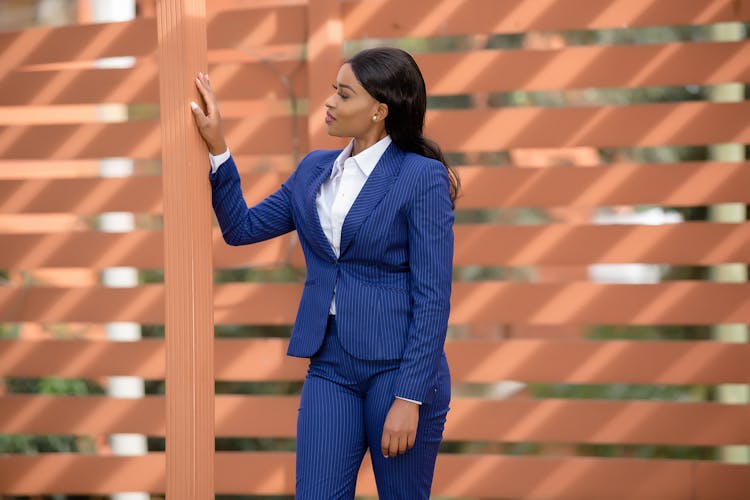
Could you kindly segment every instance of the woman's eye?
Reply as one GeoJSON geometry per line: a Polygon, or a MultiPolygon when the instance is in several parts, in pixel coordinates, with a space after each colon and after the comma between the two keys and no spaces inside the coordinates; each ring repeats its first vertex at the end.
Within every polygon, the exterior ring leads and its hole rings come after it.
{"type": "Polygon", "coordinates": [[[337,95],[343,99],[344,100],[348,99],[348,96],[342,92],[340,92],[338,87],[336,84],[332,84],[332,88],[336,91],[337,95]]]}

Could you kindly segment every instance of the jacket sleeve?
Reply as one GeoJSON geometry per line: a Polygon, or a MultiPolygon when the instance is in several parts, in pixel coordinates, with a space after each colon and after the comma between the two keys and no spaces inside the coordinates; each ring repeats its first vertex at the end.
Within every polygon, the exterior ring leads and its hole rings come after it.
{"type": "Polygon", "coordinates": [[[407,341],[394,388],[394,396],[421,402],[425,401],[435,382],[436,370],[444,349],[450,309],[454,243],[453,227],[454,215],[451,205],[448,172],[443,164],[431,161],[428,167],[423,169],[417,182],[414,198],[408,213],[409,260],[411,285],[412,316],[407,341]]]}
{"type": "Polygon", "coordinates": [[[243,245],[263,241],[289,232],[295,229],[291,206],[291,191],[296,171],[286,180],[278,190],[252,208],[248,208],[242,192],[240,178],[234,161],[231,157],[209,176],[212,189],[212,204],[225,241],[230,245],[243,245]]]}

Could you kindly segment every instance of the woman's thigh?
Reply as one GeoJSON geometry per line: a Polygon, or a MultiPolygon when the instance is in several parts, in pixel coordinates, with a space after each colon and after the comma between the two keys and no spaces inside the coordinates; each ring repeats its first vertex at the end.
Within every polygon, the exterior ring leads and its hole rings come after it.
{"type": "Polygon", "coordinates": [[[357,474],[366,450],[366,444],[363,410],[364,402],[362,397],[351,390],[327,379],[308,375],[303,386],[297,424],[296,477],[296,499],[354,499],[357,474]]]}
{"type": "Polygon", "coordinates": [[[368,392],[365,405],[365,413],[367,438],[380,500],[392,500],[396,499],[413,500],[429,498],[435,464],[449,407],[450,397],[450,375],[447,362],[443,357],[436,382],[434,399],[421,405],[419,409],[419,419],[416,438],[414,447],[403,454],[393,458],[384,458],[380,447],[384,422],[393,400],[392,387],[397,371],[384,374],[375,381],[368,392]]]}

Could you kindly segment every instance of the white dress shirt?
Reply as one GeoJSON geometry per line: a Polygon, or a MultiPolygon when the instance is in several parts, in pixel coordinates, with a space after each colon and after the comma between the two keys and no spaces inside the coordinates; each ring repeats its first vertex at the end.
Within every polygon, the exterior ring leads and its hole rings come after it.
{"type": "MultiPolygon", "coordinates": [[[[323,230],[336,256],[340,257],[340,249],[341,233],[344,221],[348,213],[366,181],[385,151],[392,141],[389,135],[378,142],[354,156],[351,155],[354,143],[353,139],[342,151],[334,162],[330,177],[323,182],[316,198],[316,203],[319,219],[323,230]]],[[[336,314],[335,290],[329,313],[336,314]]]]}
{"type": "MultiPolygon", "coordinates": [[[[327,238],[336,257],[340,256],[341,231],[346,217],[369,176],[392,141],[389,135],[357,154],[352,156],[354,142],[353,138],[334,161],[331,174],[322,184],[316,196],[316,205],[321,226],[327,238]]],[[[230,154],[228,148],[225,153],[215,156],[209,154],[212,168],[212,172],[216,172],[221,164],[229,158],[230,154]]],[[[335,290],[329,311],[330,315],[336,313],[335,290]]],[[[422,402],[396,397],[419,404],[422,402]]]]}

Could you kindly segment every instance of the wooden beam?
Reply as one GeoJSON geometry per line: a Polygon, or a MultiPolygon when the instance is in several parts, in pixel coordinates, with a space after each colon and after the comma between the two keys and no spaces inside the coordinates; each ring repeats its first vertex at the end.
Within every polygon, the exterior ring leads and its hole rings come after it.
{"type": "Polygon", "coordinates": [[[308,133],[310,149],[318,149],[342,147],[341,140],[333,139],[327,135],[324,119],[325,113],[325,101],[332,91],[331,84],[336,80],[336,76],[343,61],[342,53],[343,35],[342,18],[342,8],[340,0],[310,0],[308,7],[308,42],[307,46],[308,56],[309,85],[308,98],[308,133]]]}
{"type": "Polygon", "coordinates": [[[214,413],[212,280],[210,187],[207,181],[208,163],[205,146],[198,135],[189,106],[190,101],[198,99],[194,81],[199,71],[206,71],[207,59],[205,0],[163,0],[157,3],[157,17],[160,67],[160,103],[164,212],[166,361],[166,471],[166,491],[168,497],[190,500],[214,498],[214,413]]]}

